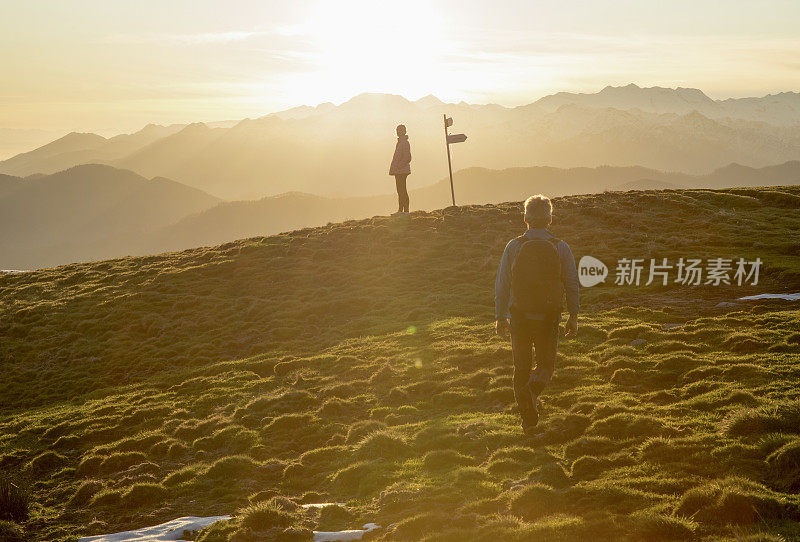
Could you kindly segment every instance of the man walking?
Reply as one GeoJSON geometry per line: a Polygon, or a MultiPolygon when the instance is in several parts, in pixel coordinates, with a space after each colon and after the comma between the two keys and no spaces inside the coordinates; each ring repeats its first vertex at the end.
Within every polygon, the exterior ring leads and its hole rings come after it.
{"type": "Polygon", "coordinates": [[[569,317],[566,324],[566,338],[577,334],[577,316],[579,308],[579,282],[573,254],[567,243],[554,237],[548,229],[552,219],[552,204],[549,198],[542,195],[528,197],[524,205],[524,220],[528,228],[524,235],[511,240],[507,245],[502,256],[496,278],[495,299],[496,333],[506,337],[510,326],[514,367],[513,385],[515,397],[522,420],[522,429],[527,434],[532,434],[539,417],[537,400],[554,373],[563,296],[565,292],[569,317]],[[534,348],[536,364],[531,371],[534,348]]]}
{"type": "Polygon", "coordinates": [[[398,200],[398,209],[397,214],[409,214],[409,196],[407,190],[406,181],[408,176],[411,172],[410,166],[411,158],[410,144],[405,125],[400,124],[396,127],[397,141],[392,161],[390,165],[389,174],[395,177],[398,200]]]}

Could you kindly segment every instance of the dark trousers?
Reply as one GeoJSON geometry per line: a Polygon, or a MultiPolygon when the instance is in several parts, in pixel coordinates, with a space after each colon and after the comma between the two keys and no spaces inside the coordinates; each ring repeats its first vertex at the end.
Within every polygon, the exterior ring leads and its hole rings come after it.
{"type": "Polygon", "coordinates": [[[409,203],[410,203],[406,185],[406,180],[409,174],[400,174],[394,175],[396,182],[396,186],[398,197],[398,212],[409,212],[409,203]]]}
{"type": "Polygon", "coordinates": [[[511,321],[511,330],[512,352],[514,364],[514,373],[513,378],[514,394],[524,423],[533,406],[533,395],[538,396],[552,377],[555,367],[558,339],[559,323],[557,319],[535,320],[522,317],[514,317],[511,321]],[[536,364],[532,370],[534,349],[536,364]]]}

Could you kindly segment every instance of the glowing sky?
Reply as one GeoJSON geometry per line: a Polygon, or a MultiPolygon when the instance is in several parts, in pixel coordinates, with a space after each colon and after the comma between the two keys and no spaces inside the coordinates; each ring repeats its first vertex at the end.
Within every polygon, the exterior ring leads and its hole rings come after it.
{"type": "Polygon", "coordinates": [[[757,95],[800,89],[800,3],[796,0],[569,1],[381,0],[294,1],[126,0],[0,0],[0,128],[94,131],[107,134],[138,129],[144,124],[233,119],[258,116],[295,105],[340,102],[364,91],[389,92],[417,98],[432,92],[444,100],[519,105],[560,90],[595,92],[608,85],[627,84],[698,87],[714,98],[757,95]]]}

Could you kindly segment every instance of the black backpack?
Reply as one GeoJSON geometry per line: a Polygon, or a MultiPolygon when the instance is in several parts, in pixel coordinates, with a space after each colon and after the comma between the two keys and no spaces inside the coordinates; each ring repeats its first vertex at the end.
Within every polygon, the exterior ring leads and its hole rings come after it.
{"type": "Polygon", "coordinates": [[[522,236],[517,239],[521,244],[512,265],[512,273],[511,288],[513,303],[511,309],[512,315],[531,316],[546,318],[558,318],[562,310],[562,290],[560,261],[556,247],[559,242],[558,238],[542,239],[532,239],[522,236]]]}

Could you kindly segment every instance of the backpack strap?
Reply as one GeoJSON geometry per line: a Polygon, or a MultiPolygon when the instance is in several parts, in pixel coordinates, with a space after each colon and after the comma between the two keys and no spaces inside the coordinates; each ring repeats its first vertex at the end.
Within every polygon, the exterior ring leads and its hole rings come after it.
{"type": "Polygon", "coordinates": [[[527,236],[523,235],[522,235],[512,239],[516,241],[515,254],[518,253],[525,243],[530,240],[527,236]]]}
{"type": "MultiPolygon", "coordinates": [[[[530,238],[525,235],[522,235],[514,239],[519,242],[517,243],[523,244],[526,242],[531,240],[530,238]]],[[[551,242],[556,248],[561,241],[560,239],[555,237],[550,237],[552,238],[547,239],[547,241],[551,242]]]]}

